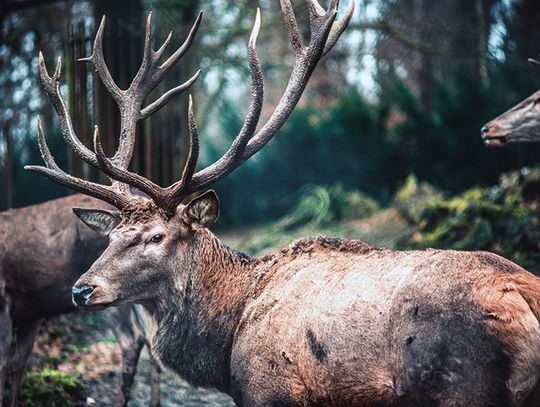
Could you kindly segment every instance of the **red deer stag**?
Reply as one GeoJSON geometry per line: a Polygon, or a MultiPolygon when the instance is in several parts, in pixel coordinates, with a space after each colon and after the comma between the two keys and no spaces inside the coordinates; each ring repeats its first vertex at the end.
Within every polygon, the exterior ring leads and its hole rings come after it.
{"type": "MultiPolygon", "coordinates": [[[[41,320],[77,310],[70,298],[72,285],[100,255],[107,246],[107,239],[89,230],[70,212],[74,205],[89,208],[110,209],[110,206],[99,200],[82,195],[76,195],[24,208],[0,212],[0,403],[1,407],[5,376],[9,376],[9,400],[4,404],[15,407],[20,381],[41,320]]],[[[105,312],[106,323],[112,330],[121,346],[123,359],[121,388],[116,405],[126,406],[135,373],[140,351],[147,341],[144,336],[144,323],[137,323],[141,318],[134,319],[140,314],[131,306],[127,305],[105,312]]],[[[153,375],[151,406],[159,406],[159,368],[156,364],[153,375]]]]}
{"type": "MultiPolygon", "coordinates": [[[[260,22],[258,13],[247,51],[252,77],[252,100],[243,126],[229,150],[211,166],[195,172],[199,141],[191,102],[188,113],[191,148],[181,179],[165,189],[126,169],[126,156],[105,157],[97,129],[95,133],[94,153],[77,143],[71,145],[80,157],[97,164],[112,181],[112,186],[98,185],[68,175],[57,166],[48,149],[41,127],[37,135],[47,167],[27,167],[64,185],[116,205],[118,212],[75,210],[83,222],[100,233],[109,235],[109,247],[73,287],[73,301],[88,310],[129,303],[141,303],[157,322],[151,345],[160,362],[197,386],[211,386],[231,395],[239,406],[538,406],[540,402],[540,279],[507,260],[490,253],[431,250],[421,251],[395,251],[373,247],[360,241],[325,238],[305,239],[264,257],[252,258],[225,247],[209,229],[218,216],[218,199],[212,190],[182,205],[183,198],[222,179],[257,152],[279,131],[298,101],[318,61],[330,50],[347,26],[355,6],[351,4],[344,18],[335,22],[338,0],[332,0],[327,12],[314,0],[308,0],[310,40],[305,46],[289,0],[279,0],[295,56],[294,68],[284,94],[266,123],[256,132],[263,99],[263,82],[256,51],[256,40],[260,22]],[[128,194],[130,184],[148,195],[146,199],[128,194]]],[[[101,60],[92,59],[121,104],[137,100],[134,117],[144,117],[146,109],[138,110],[144,95],[131,89],[141,83],[153,84],[167,62],[159,66],[160,51],[152,51],[147,31],[146,64],[129,89],[121,92],[111,81],[101,60]]]]}
{"type": "MultiPolygon", "coordinates": [[[[482,127],[481,132],[482,139],[486,145],[498,147],[511,143],[540,142],[540,90],[530,96],[496,118],[492,120],[482,127]]],[[[529,59],[530,65],[540,71],[540,62],[533,59],[529,59]]]]}

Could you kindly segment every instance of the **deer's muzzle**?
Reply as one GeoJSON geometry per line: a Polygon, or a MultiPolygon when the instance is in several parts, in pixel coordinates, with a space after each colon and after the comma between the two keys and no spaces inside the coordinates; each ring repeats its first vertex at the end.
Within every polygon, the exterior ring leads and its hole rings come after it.
{"type": "Polygon", "coordinates": [[[497,147],[505,145],[508,141],[508,134],[496,125],[491,122],[482,127],[481,132],[481,137],[484,142],[486,146],[497,147]]]}
{"type": "Polygon", "coordinates": [[[80,287],[74,286],[72,288],[72,299],[73,303],[77,306],[82,306],[86,305],[94,290],[94,287],[88,285],[84,285],[80,287]]]}

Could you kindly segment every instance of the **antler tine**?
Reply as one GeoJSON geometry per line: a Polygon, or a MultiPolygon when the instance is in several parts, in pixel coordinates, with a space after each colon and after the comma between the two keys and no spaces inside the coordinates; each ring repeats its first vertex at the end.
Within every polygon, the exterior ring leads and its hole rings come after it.
{"type": "Polygon", "coordinates": [[[160,191],[161,187],[146,178],[114,165],[109,158],[107,158],[103,150],[101,143],[98,126],[95,126],[94,137],[94,147],[100,167],[104,174],[108,176],[111,180],[115,181],[134,186],[141,191],[157,202],[161,199],[160,191]]]}
{"type": "Polygon", "coordinates": [[[535,69],[540,72],[540,61],[530,58],[528,60],[529,65],[535,69]]]}
{"type": "Polygon", "coordinates": [[[187,36],[184,42],[164,63],[160,65],[158,70],[152,81],[152,83],[154,86],[162,80],[167,74],[170,70],[182,57],[190,48],[194,40],[196,34],[198,30],[202,19],[203,13],[204,12],[200,11],[187,36]]]}
{"type": "Polygon", "coordinates": [[[310,10],[310,15],[314,15],[320,17],[324,16],[325,15],[325,11],[323,7],[319,4],[317,0],[307,0],[308,6],[310,10]]]}
{"type": "MultiPolygon", "coordinates": [[[[311,30],[309,46],[304,46],[294,16],[290,0],[280,0],[284,19],[296,56],[290,79],[284,92],[274,111],[268,120],[258,133],[251,137],[245,145],[240,148],[235,160],[231,160],[229,153],[230,150],[212,165],[198,172],[194,175],[190,185],[190,192],[202,189],[215,182],[219,181],[260,150],[281,128],[290,115],[300,98],[315,67],[324,54],[330,50],[349,23],[355,6],[349,6],[346,16],[334,25],[337,12],[338,0],[332,0],[329,9],[322,15],[322,9],[316,0],[307,0],[310,14],[311,30]],[[331,34],[331,28],[335,27],[331,34]]],[[[232,144],[239,143],[239,135],[232,144]]]]}
{"type": "Polygon", "coordinates": [[[37,121],[38,137],[38,145],[46,166],[24,166],[25,170],[36,172],[44,175],[56,182],[67,187],[105,201],[120,209],[124,208],[128,203],[127,197],[117,193],[108,187],[74,177],[66,173],[58,167],[48,147],[42,128],[39,116],[37,121]]]}
{"type": "Polygon", "coordinates": [[[102,82],[107,90],[119,105],[122,103],[123,97],[123,92],[114,81],[104,59],[103,50],[103,38],[106,22],[106,18],[104,14],[101,21],[95,37],[92,54],[91,56],[79,59],[78,61],[90,62],[92,63],[102,82]]]}
{"type": "Polygon", "coordinates": [[[152,72],[155,68],[156,61],[155,60],[155,54],[152,49],[152,12],[150,12],[147,17],[145,35],[143,57],[142,62],[126,93],[130,94],[130,96],[135,96],[142,100],[152,89],[148,90],[149,84],[149,80],[148,76],[151,76],[152,72]]]}
{"type": "Polygon", "coordinates": [[[297,22],[294,13],[292,5],[290,0],[280,0],[281,7],[282,13],[292,47],[297,55],[303,53],[305,48],[303,40],[298,28],[297,22]]]}
{"type": "MultiPolygon", "coordinates": [[[[192,178],[195,172],[199,154],[199,138],[197,126],[195,119],[193,108],[193,100],[191,95],[189,96],[188,117],[188,122],[190,137],[190,149],[183,172],[180,184],[185,186],[192,178]]],[[[176,207],[179,202],[174,206],[176,207]]]]}
{"type": "Polygon", "coordinates": [[[154,56],[156,60],[159,60],[167,47],[172,37],[172,31],[170,31],[167,37],[162,45],[158,50],[154,52],[154,56]]]}
{"type": "MultiPolygon", "coordinates": [[[[249,140],[253,135],[256,129],[260,116],[263,105],[264,95],[264,84],[262,71],[258,57],[257,50],[257,39],[259,34],[261,23],[260,9],[258,7],[253,28],[248,44],[248,57],[251,75],[251,89],[252,97],[246,118],[240,131],[228,150],[220,160],[222,164],[221,168],[227,168],[239,161],[249,140]]],[[[194,185],[189,188],[193,191],[200,189],[199,184],[209,185],[212,181],[214,174],[212,171],[203,171],[197,174],[197,180],[194,185]]]]}
{"type": "Polygon", "coordinates": [[[39,52],[39,69],[41,82],[57,113],[60,126],[63,137],[66,143],[73,152],[80,158],[92,166],[98,167],[97,161],[94,155],[77,137],[74,130],[70,114],[67,108],[60,91],[61,58],[59,58],[52,78],[48,73],[45,61],[42,52],[39,52]]]}
{"type": "Polygon", "coordinates": [[[181,202],[188,192],[187,188],[195,172],[199,154],[199,139],[198,132],[193,110],[193,100],[191,94],[189,98],[188,117],[188,121],[190,137],[190,148],[187,160],[186,161],[180,181],[165,189],[165,199],[161,202],[161,206],[165,208],[166,212],[173,213],[176,208],[181,202]]]}
{"type": "Polygon", "coordinates": [[[38,146],[42,156],[42,158],[45,163],[46,167],[51,169],[61,171],[49,150],[42,128],[40,115],[37,118],[38,142],[38,146]]]}
{"type": "Polygon", "coordinates": [[[327,41],[323,52],[323,56],[327,54],[332,48],[343,33],[349,24],[354,14],[355,8],[355,4],[354,0],[349,3],[349,4],[345,13],[345,16],[340,19],[333,24],[327,41]]]}
{"type": "Polygon", "coordinates": [[[198,70],[191,78],[182,84],[176,87],[171,89],[165,93],[155,101],[146,107],[141,110],[139,117],[141,119],[145,119],[159,110],[164,106],[174,97],[184,92],[190,88],[200,76],[201,70],[198,70]]]}

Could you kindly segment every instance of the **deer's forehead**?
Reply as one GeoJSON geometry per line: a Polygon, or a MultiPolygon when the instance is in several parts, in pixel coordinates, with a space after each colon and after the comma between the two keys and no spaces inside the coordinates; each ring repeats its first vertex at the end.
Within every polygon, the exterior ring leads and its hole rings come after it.
{"type": "Polygon", "coordinates": [[[150,219],[144,222],[124,222],[117,227],[116,231],[125,234],[136,234],[143,233],[150,230],[155,229],[160,229],[165,227],[165,224],[158,219],[150,219]]]}
{"type": "Polygon", "coordinates": [[[151,231],[156,232],[170,232],[178,227],[180,223],[176,217],[167,217],[160,211],[137,211],[139,212],[128,214],[122,213],[122,220],[116,229],[116,233],[127,234],[142,234],[151,231]]]}

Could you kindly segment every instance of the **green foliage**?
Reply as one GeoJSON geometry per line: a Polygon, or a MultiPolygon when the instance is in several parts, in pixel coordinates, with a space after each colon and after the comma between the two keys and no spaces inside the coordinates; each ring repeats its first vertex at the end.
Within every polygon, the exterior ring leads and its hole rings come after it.
{"type": "Polygon", "coordinates": [[[361,218],[370,216],[378,210],[379,206],[375,200],[357,191],[348,191],[338,184],[330,187],[326,187],[318,185],[309,185],[304,187],[297,202],[290,212],[279,220],[277,225],[280,229],[289,230],[297,228],[301,226],[308,227],[315,229],[323,226],[327,226],[333,222],[361,218]]]}
{"type": "Polygon", "coordinates": [[[21,390],[19,398],[19,405],[23,407],[39,407],[43,406],[58,407],[66,407],[79,405],[83,405],[84,396],[83,393],[85,386],[81,381],[72,376],[63,374],[57,370],[46,367],[41,370],[34,370],[28,373],[23,377],[21,385],[21,390]]]}
{"type": "Polygon", "coordinates": [[[283,246],[298,238],[316,234],[337,235],[343,235],[344,222],[369,217],[380,209],[376,201],[368,196],[358,191],[344,189],[343,185],[337,184],[330,187],[326,187],[319,185],[309,185],[303,188],[293,207],[276,222],[272,223],[263,231],[243,244],[242,249],[252,253],[259,253],[268,249],[283,246]]]}
{"type": "MultiPolygon", "coordinates": [[[[292,198],[307,184],[332,185],[337,181],[346,188],[363,191],[384,204],[388,203],[397,188],[404,183],[408,175],[412,173],[435,187],[453,194],[462,192],[477,185],[494,185],[501,173],[516,167],[535,163],[540,153],[540,146],[509,146],[504,149],[486,149],[479,136],[481,126],[519,100],[519,96],[494,78],[487,87],[457,68],[446,82],[433,81],[432,110],[427,112],[422,108],[417,95],[402,78],[390,75],[381,84],[378,99],[369,101],[356,90],[350,89],[323,109],[317,104],[309,101],[301,108],[297,108],[278,135],[254,158],[218,184],[216,188],[223,202],[221,225],[243,225],[251,223],[263,223],[276,218],[288,208],[292,198]],[[249,191],[249,199],[244,195],[240,191],[249,191]]],[[[241,116],[234,101],[225,100],[220,107],[221,134],[234,135],[241,125],[241,116]]],[[[516,68],[494,64],[495,75],[506,76],[509,69],[516,74],[516,68]]],[[[218,156],[217,150],[207,153],[207,161],[212,163],[218,156]]],[[[529,86],[523,93],[534,90],[529,86]]]]}
{"type": "MultiPolygon", "coordinates": [[[[414,190],[414,182],[409,180],[408,185],[399,191],[395,200],[413,215],[409,217],[416,222],[417,229],[409,238],[407,245],[414,247],[429,247],[492,251],[525,263],[538,255],[538,244],[535,231],[540,228],[540,221],[532,199],[525,199],[526,191],[540,182],[540,169],[531,172],[527,171],[523,173],[513,172],[503,175],[499,184],[491,188],[472,188],[462,193],[447,199],[431,194],[425,194],[423,198],[409,191],[414,190]]],[[[428,191],[431,187],[424,185],[428,191]]]]}
{"type": "Polygon", "coordinates": [[[402,187],[398,189],[393,200],[393,204],[410,222],[417,223],[422,219],[422,215],[426,208],[443,200],[444,199],[444,195],[430,184],[426,182],[419,182],[417,178],[413,173],[407,177],[402,187]]]}

